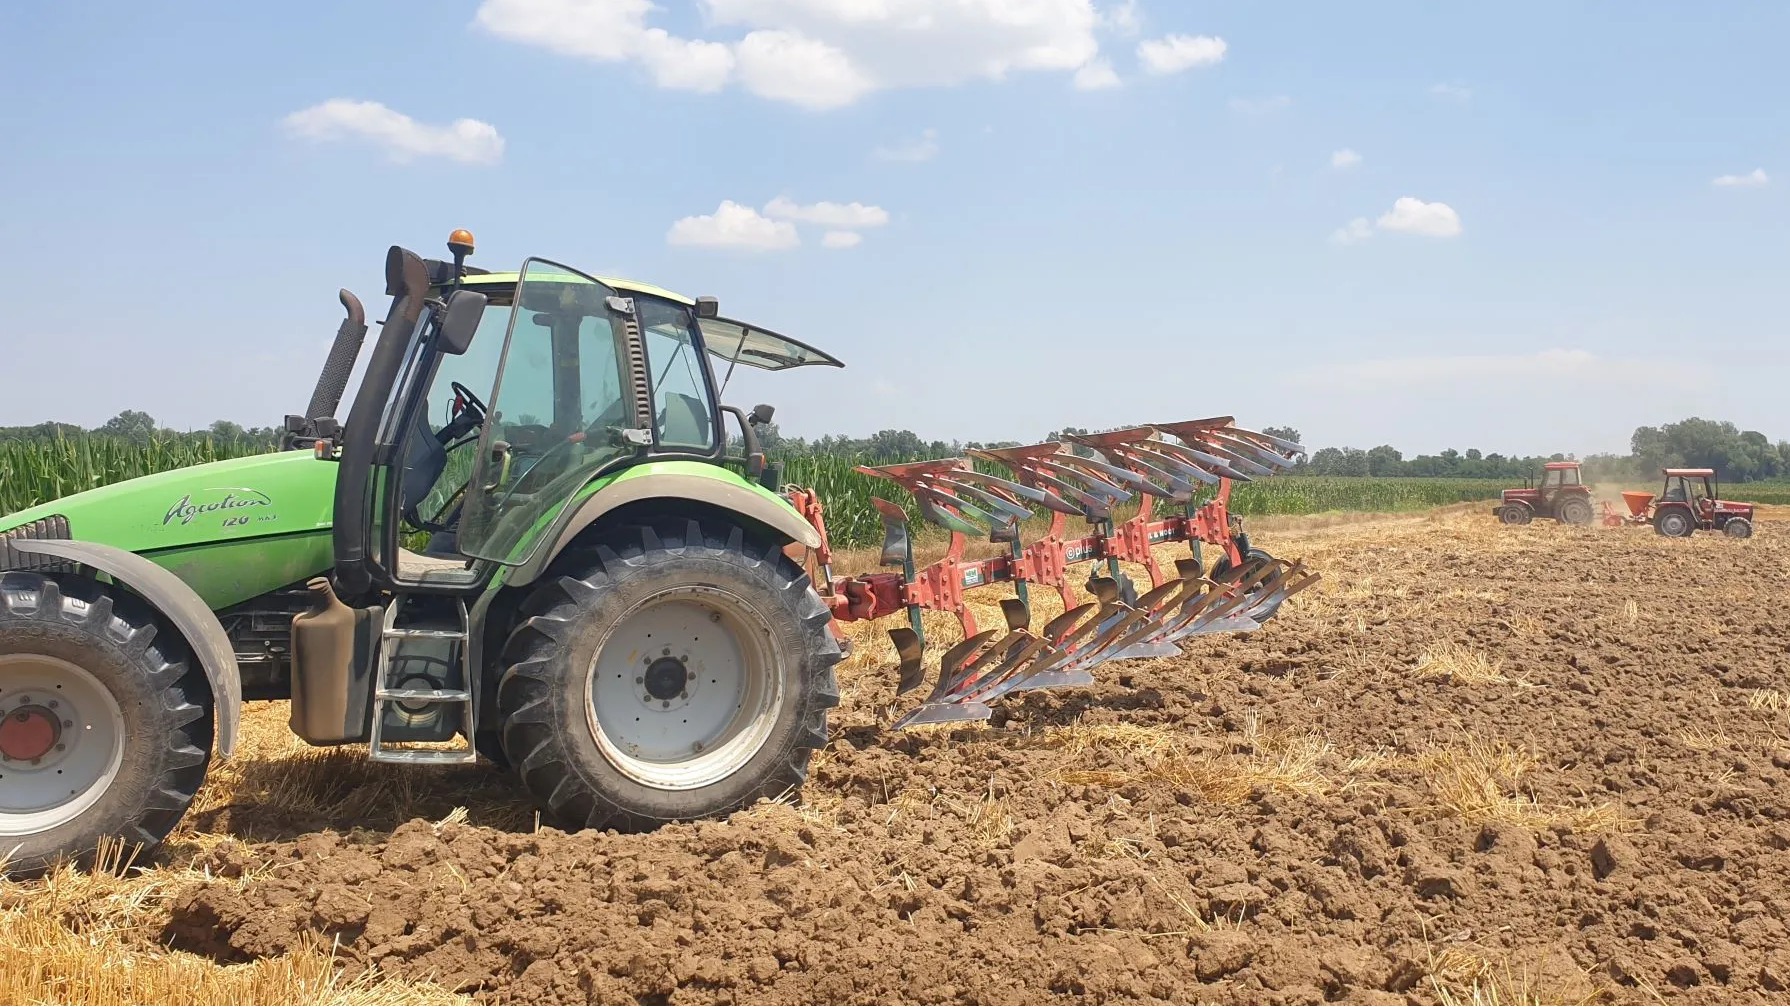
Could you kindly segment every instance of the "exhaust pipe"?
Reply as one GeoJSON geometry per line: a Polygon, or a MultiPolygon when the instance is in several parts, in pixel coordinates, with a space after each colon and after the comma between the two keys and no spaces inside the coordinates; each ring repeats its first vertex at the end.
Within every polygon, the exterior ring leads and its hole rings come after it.
{"type": "Polygon", "coordinates": [[[304,415],[304,419],[312,421],[333,416],[339,404],[368,330],[363,306],[357,296],[346,289],[341,289],[338,296],[346,312],[304,415]]]}

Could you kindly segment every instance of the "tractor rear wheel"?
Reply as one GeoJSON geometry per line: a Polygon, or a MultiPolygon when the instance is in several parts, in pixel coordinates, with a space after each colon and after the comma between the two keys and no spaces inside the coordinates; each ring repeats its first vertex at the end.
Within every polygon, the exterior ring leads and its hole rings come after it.
{"type": "Polygon", "coordinates": [[[152,612],[132,596],[111,594],[95,581],[71,578],[61,581],[32,572],[0,572],[0,857],[8,874],[37,875],[63,857],[89,865],[102,841],[122,839],[126,855],[156,848],[184,815],[205,777],[214,733],[210,685],[181,638],[159,626],[152,612]]]}
{"type": "Polygon", "coordinates": [[[1695,525],[1689,512],[1682,507],[1668,507],[1657,511],[1654,521],[1654,526],[1658,534],[1669,537],[1688,537],[1692,535],[1695,525]]]}
{"type": "Polygon", "coordinates": [[[1580,497],[1573,497],[1562,502],[1557,511],[1557,518],[1559,522],[1571,525],[1587,525],[1591,523],[1594,517],[1591,503],[1587,499],[1580,497]]]}
{"type": "Polygon", "coordinates": [[[681,526],[665,523],[613,534],[526,601],[507,647],[497,698],[504,750],[526,788],[567,828],[643,830],[674,820],[695,820],[728,813],[801,787],[812,752],[825,744],[827,710],[839,703],[833,668],[843,656],[830,630],[830,611],[814,591],[809,576],[774,543],[761,541],[738,526],[690,522],[681,526]]]}
{"type": "Polygon", "coordinates": [[[1740,517],[1735,517],[1729,519],[1723,526],[1723,532],[1726,537],[1742,539],[1749,538],[1753,535],[1753,526],[1750,520],[1740,517]]]}
{"type": "Polygon", "coordinates": [[[1506,504],[1499,509],[1498,515],[1501,522],[1506,525],[1525,525],[1530,523],[1533,517],[1533,511],[1528,507],[1519,503],[1506,504]]]}

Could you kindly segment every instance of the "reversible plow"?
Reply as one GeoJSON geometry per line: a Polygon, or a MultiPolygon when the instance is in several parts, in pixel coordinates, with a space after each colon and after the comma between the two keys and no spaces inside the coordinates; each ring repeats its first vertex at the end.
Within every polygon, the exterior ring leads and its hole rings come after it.
{"type": "MultiPolygon", "coordinates": [[[[826,545],[815,554],[817,582],[837,622],[879,619],[905,610],[909,625],[889,630],[900,659],[898,694],[924,684],[922,611],[950,612],[961,623],[962,639],[940,657],[938,678],[923,704],[898,721],[895,728],[990,718],[993,701],[1035,689],[1093,684],[1092,668],[1110,660],[1177,655],[1179,642],[1198,635],[1253,631],[1274,615],[1286,598],[1318,581],[1320,575],[1251,547],[1229,505],[1232,485],[1288,470],[1302,448],[1295,442],[1235,427],[1230,416],[1129,428],[1022,447],[969,450],[968,457],[858,468],[863,473],[891,481],[912,495],[923,520],[950,532],[945,556],[922,567],[915,559],[915,536],[905,509],[883,498],[872,499],[885,527],[881,564],[901,571],[834,578],[826,545]],[[1005,627],[983,630],[965,601],[966,590],[1011,582],[1015,595],[999,602],[1005,627]],[[1064,611],[1033,632],[1030,593],[1035,588],[1056,590],[1064,611]],[[1187,541],[1191,555],[1175,560],[1173,573],[1164,570],[1153,547],[1187,541]],[[1005,555],[966,560],[966,545],[972,536],[1005,546],[1005,555]],[[1071,587],[1069,569],[1084,562],[1095,564],[1084,586],[1094,600],[1080,602],[1071,587]],[[1022,541],[1021,524],[1041,510],[1049,515],[1048,530],[1030,542],[1022,541]],[[1120,563],[1143,566],[1151,585],[1140,592],[1120,563]],[[1080,518],[1089,525],[1086,535],[1068,537],[1068,519],[1080,518]],[[1221,554],[1208,572],[1201,544],[1216,545],[1221,554]],[[1001,475],[975,468],[975,460],[999,468],[1001,475]],[[1121,521],[1117,515],[1134,501],[1136,513],[1121,521]]],[[[826,537],[820,500],[810,489],[789,488],[790,499],[826,537]]]]}

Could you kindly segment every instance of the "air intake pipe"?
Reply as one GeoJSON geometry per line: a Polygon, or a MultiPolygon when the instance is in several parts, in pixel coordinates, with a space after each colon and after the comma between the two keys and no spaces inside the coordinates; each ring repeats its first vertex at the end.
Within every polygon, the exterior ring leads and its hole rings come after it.
{"type": "Polygon", "coordinates": [[[322,418],[333,417],[343,395],[368,329],[362,304],[354,294],[346,289],[340,289],[339,298],[346,312],[304,415],[305,420],[315,421],[322,418]]]}

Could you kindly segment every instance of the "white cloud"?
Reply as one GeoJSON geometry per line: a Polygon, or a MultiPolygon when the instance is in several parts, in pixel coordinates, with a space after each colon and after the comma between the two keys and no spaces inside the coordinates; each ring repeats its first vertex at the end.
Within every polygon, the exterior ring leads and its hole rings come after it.
{"type": "Polygon", "coordinates": [[[745,87],[758,96],[817,110],[827,110],[852,104],[875,85],[854,65],[846,53],[829,43],[809,37],[797,31],[762,30],[750,32],[737,46],[739,74],[745,87]]]}
{"type": "Polygon", "coordinates": [[[823,246],[830,249],[846,249],[855,247],[863,241],[862,234],[852,231],[835,230],[826,232],[823,236],[822,241],[823,246]]]}
{"type": "Polygon", "coordinates": [[[1446,83],[1439,83],[1432,86],[1430,90],[1432,94],[1441,97],[1463,102],[1471,98],[1473,93],[1471,89],[1463,86],[1446,83]]]}
{"type": "Polygon", "coordinates": [[[1484,354],[1417,356],[1331,363],[1292,374],[1289,379],[1296,386],[1359,391],[1456,385],[1479,386],[1494,382],[1516,384],[1555,379],[1570,379],[1574,385],[1597,383],[1617,386],[1698,384],[1709,380],[1708,369],[1676,360],[1635,358],[1605,358],[1583,349],[1552,348],[1525,354],[1484,354]]]}
{"type": "Polygon", "coordinates": [[[419,157],[442,157],[467,164],[494,164],[500,160],[506,143],[494,126],[478,120],[463,118],[443,127],[423,124],[378,102],[337,98],[290,114],[283,119],[283,126],[295,136],[321,142],[360,138],[382,148],[393,161],[406,162],[419,157]]]}
{"type": "Polygon", "coordinates": [[[816,110],[838,108],[881,89],[958,85],[975,79],[1000,80],[1015,71],[1077,72],[1098,55],[1097,30],[1135,24],[1135,10],[1096,11],[1091,0],[706,0],[700,7],[712,32],[739,32],[733,39],[684,39],[648,23],[661,9],[649,0],[482,0],[474,23],[497,36],[564,55],[610,63],[635,63],[648,70],[659,87],[712,92],[735,83],[762,97],[816,110]]]}
{"type": "Polygon", "coordinates": [[[766,216],[783,220],[802,222],[835,229],[858,229],[886,225],[890,218],[888,212],[881,207],[855,202],[844,204],[824,201],[811,204],[798,204],[782,195],[768,202],[763,210],[766,216]]]}
{"type": "Polygon", "coordinates": [[[1766,172],[1761,168],[1757,168],[1745,175],[1735,175],[1731,174],[1719,176],[1713,180],[1712,185],[1719,187],[1762,187],[1769,184],[1769,178],[1766,172]]]}
{"type": "Polygon", "coordinates": [[[918,139],[905,141],[889,146],[875,148],[872,156],[879,160],[901,162],[923,162],[935,158],[940,150],[935,129],[928,128],[923,131],[918,139]]]}
{"type": "Polygon", "coordinates": [[[1278,95],[1258,99],[1230,98],[1229,107],[1234,111],[1245,114],[1263,114],[1287,108],[1293,103],[1289,95],[1278,95]]]}
{"type": "Polygon", "coordinates": [[[1402,197],[1396,200],[1392,210],[1377,219],[1376,226],[1382,230],[1436,237],[1452,237],[1461,234],[1462,228],[1459,216],[1453,208],[1443,202],[1427,202],[1414,197],[1402,197]]]}
{"type": "Polygon", "coordinates": [[[648,0],[485,0],[476,12],[475,23],[493,34],[514,41],[539,46],[556,53],[604,62],[638,62],[650,71],[659,87],[710,93],[723,88],[733,73],[735,60],[732,48],[724,44],[678,38],[659,28],[648,28],[644,20],[655,5],[648,0]]]}
{"type": "Polygon", "coordinates": [[[713,214],[684,217],[673,223],[667,234],[667,243],[674,246],[720,249],[731,248],[758,251],[786,250],[798,246],[801,240],[793,223],[770,219],[751,207],[725,199],[713,214]]]}
{"type": "Polygon", "coordinates": [[[1357,166],[1361,163],[1362,159],[1361,155],[1352,149],[1344,148],[1333,152],[1330,156],[1330,163],[1333,168],[1340,169],[1345,169],[1357,166]]]}
{"type": "Polygon", "coordinates": [[[1431,237],[1454,237],[1462,233],[1462,225],[1458,213],[1446,203],[1425,201],[1412,197],[1401,197],[1395,201],[1393,208],[1370,223],[1366,217],[1358,217],[1331,233],[1329,241],[1341,245],[1356,244],[1371,237],[1376,230],[1413,234],[1431,237]]]}
{"type": "Polygon", "coordinates": [[[1105,29],[1124,35],[1135,35],[1141,28],[1141,17],[1139,13],[1136,0],[1124,0],[1119,4],[1099,11],[1098,16],[1099,24],[1105,29]]]}
{"type": "Polygon", "coordinates": [[[1347,225],[1332,232],[1330,239],[1333,243],[1346,245],[1356,243],[1370,238],[1373,233],[1371,225],[1367,219],[1359,217],[1350,221],[1347,225]]]}
{"type": "Polygon", "coordinates": [[[1223,60],[1228,47],[1222,38],[1171,34],[1158,39],[1145,40],[1137,45],[1137,57],[1149,73],[1163,75],[1178,73],[1195,67],[1215,64],[1223,60]]]}
{"type": "Polygon", "coordinates": [[[1087,91],[1115,88],[1121,85],[1121,80],[1108,61],[1104,59],[1095,59],[1077,70],[1073,78],[1075,89],[1087,91]]]}

